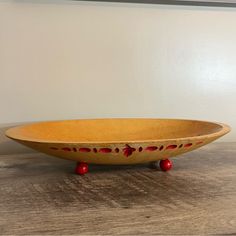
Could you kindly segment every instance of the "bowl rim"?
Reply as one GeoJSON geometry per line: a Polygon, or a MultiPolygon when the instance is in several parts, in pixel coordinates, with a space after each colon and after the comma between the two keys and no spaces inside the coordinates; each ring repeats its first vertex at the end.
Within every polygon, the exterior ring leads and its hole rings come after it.
{"type": "Polygon", "coordinates": [[[190,139],[199,140],[207,138],[217,138],[222,136],[230,132],[232,129],[230,126],[224,123],[211,121],[201,120],[190,119],[172,118],[95,118],[93,119],[79,119],[57,120],[53,120],[33,122],[27,123],[23,125],[21,125],[15,126],[10,128],[5,131],[5,136],[13,140],[18,141],[35,143],[54,144],[90,144],[88,145],[97,144],[123,144],[148,143],[171,142],[183,141],[192,140],[190,139]],[[42,139],[41,140],[37,139],[29,138],[20,138],[14,137],[14,134],[11,134],[15,129],[22,128],[29,125],[42,123],[59,122],[73,121],[82,120],[126,120],[128,119],[132,119],[155,120],[167,120],[178,121],[199,122],[208,123],[218,125],[222,127],[219,131],[207,134],[196,136],[188,136],[181,138],[174,138],[152,139],[133,140],[107,141],[77,141],[79,142],[73,141],[62,141],[42,139]]]}

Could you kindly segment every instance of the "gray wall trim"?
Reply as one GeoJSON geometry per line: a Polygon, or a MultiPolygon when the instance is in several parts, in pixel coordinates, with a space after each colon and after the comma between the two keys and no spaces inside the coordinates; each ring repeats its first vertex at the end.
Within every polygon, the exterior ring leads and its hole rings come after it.
{"type": "MultiPolygon", "coordinates": [[[[158,4],[177,5],[184,5],[201,6],[205,6],[224,7],[236,7],[236,0],[98,0],[87,0],[85,1],[96,2],[113,2],[130,3],[134,3],[153,4],[158,4]]],[[[78,0],[76,1],[80,1],[82,0],[78,0]]]]}

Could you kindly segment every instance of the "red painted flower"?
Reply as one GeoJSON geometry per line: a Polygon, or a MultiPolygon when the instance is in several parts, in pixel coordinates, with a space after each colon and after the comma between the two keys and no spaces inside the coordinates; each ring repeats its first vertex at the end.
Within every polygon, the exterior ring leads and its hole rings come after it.
{"type": "Polygon", "coordinates": [[[132,153],[137,149],[130,147],[127,143],[125,148],[123,148],[124,155],[127,157],[130,157],[128,156],[132,155],[132,153]]]}

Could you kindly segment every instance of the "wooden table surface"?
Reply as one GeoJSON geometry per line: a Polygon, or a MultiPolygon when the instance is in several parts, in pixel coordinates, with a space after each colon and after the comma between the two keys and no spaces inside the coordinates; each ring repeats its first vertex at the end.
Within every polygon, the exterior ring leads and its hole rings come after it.
{"type": "Polygon", "coordinates": [[[169,172],[148,169],[147,165],[127,166],[91,166],[89,174],[85,176],[78,176],[73,174],[74,162],[59,159],[38,153],[7,155],[0,156],[0,235],[89,235],[108,235],[136,235],[140,234],[151,235],[197,235],[201,234],[236,235],[236,143],[214,143],[190,153],[185,154],[180,158],[174,158],[174,168],[169,172]]]}

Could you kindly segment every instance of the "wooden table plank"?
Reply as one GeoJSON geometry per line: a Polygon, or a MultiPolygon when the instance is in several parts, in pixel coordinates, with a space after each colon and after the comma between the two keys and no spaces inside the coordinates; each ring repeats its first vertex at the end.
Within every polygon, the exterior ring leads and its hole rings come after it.
{"type": "Polygon", "coordinates": [[[214,143],[197,150],[174,159],[174,167],[172,171],[166,173],[149,169],[146,165],[126,166],[91,166],[89,174],[81,177],[73,174],[74,162],[49,157],[43,154],[37,153],[13,155],[0,155],[0,235],[26,235],[85,234],[115,234],[120,235],[157,234],[178,234],[182,235],[203,234],[221,234],[236,235],[236,143],[214,143]]]}

